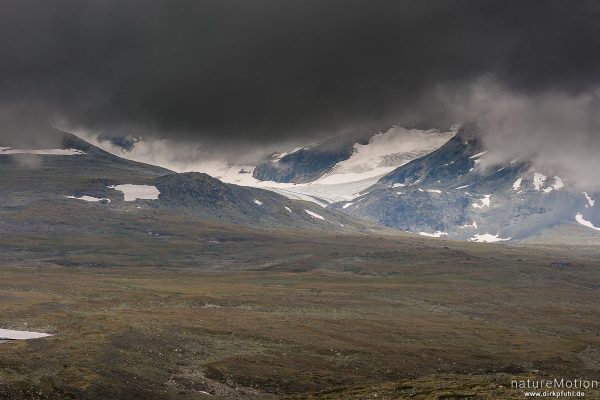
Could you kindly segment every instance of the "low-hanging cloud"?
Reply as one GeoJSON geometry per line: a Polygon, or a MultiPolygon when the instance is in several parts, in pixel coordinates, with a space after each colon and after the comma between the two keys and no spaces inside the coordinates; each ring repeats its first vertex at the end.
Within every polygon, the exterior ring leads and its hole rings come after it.
{"type": "Polygon", "coordinates": [[[282,1],[274,0],[158,0],[150,2],[141,0],[56,0],[51,3],[41,0],[7,0],[0,14],[0,135],[3,141],[40,141],[48,126],[54,124],[106,138],[135,138],[200,145],[207,153],[242,154],[279,143],[303,143],[349,131],[380,130],[396,122],[405,126],[445,128],[454,122],[477,121],[484,132],[486,142],[498,148],[498,154],[527,149],[542,163],[560,153],[565,160],[577,158],[578,151],[598,149],[596,88],[600,86],[600,1],[534,0],[522,3],[497,0],[403,0],[399,1],[321,0],[282,1]]]}
{"type": "Polygon", "coordinates": [[[460,97],[455,93],[445,95],[446,100],[454,104],[452,113],[462,121],[473,122],[488,152],[482,160],[482,167],[490,167],[517,159],[531,161],[533,167],[548,174],[559,175],[568,182],[583,189],[600,189],[600,181],[597,174],[600,169],[600,87],[591,87],[586,91],[571,93],[562,91],[538,93],[520,93],[508,90],[488,79],[482,79],[460,93],[460,97]],[[453,102],[452,96],[458,96],[453,102]]]}

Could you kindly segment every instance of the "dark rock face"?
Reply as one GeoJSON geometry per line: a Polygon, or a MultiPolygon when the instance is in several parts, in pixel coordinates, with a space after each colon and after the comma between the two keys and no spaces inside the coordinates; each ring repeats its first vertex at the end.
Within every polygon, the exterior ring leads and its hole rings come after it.
{"type": "Polygon", "coordinates": [[[353,152],[354,144],[367,144],[370,138],[374,133],[371,134],[351,135],[338,137],[324,142],[311,147],[306,147],[284,156],[277,160],[270,159],[263,162],[256,166],[253,173],[253,177],[259,180],[266,181],[273,181],[283,183],[304,183],[311,182],[319,178],[329,171],[338,163],[349,158],[353,152]]]}
{"type": "Polygon", "coordinates": [[[155,179],[153,183],[160,191],[158,202],[160,207],[183,210],[188,213],[214,220],[230,223],[257,226],[286,227],[306,227],[338,230],[345,226],[356,227],[361,224],[351,220],[345,215],[334,210],[328,211],[313,203],[295,201],[273,192],[266,190],[224,183],[217,179],[203,173],[182,173],[166,175],[155,179]]]}
{"type": "Polygon", "coordinates": [[[477,239],[478,235],[490,235],[502,239],[523,239],[551,227],[567,223],[575,223],[575,216],[579,213],[596,226],[600,225],[600,210],[590,205],[583,193],[562,185],[560,178],[550,176],[546,177],[532,169],[530,162],[516,161],[483,169],[478,163],[485,150],[475,134],[463,130],[438,150],[398,168],[382,178],[349,206],[344,201],[330,206],[358,217],[365,218],[383,225],[409,231],[441,235],[458,239],[477,239]]]}

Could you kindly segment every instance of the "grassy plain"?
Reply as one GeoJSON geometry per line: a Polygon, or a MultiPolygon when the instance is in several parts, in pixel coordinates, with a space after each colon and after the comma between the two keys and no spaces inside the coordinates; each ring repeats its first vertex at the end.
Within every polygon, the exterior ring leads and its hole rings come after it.
{"type": "MultiPolygon", "coordinates": [[[[0,399],[280,399],[476,399],[523,398],[522,391],[510,389],[510,379],[529,377],[600,378],[600,259],[595,248],[558,246],[546,247],[475,244],[397,235],[334,234],[259,230],[219,224],[154,210],[123,211],[117,216],[103,213],[100,207],[72,205],[70,211],[84,227],[94,223],[94,230],[76,230],[76,225],[60,226],[64,205],[53,226],[54,210],[51,203],[32,214],[10,214],[13,234],[0,236],[0,328],[49,332],[55,336],[39,340],[0,342],[0,399]],[[57,230],[60,234],[17,232],[18,218],[57,230]]],[[[589,392],[586,399],[600,394],[589,392]]]]}

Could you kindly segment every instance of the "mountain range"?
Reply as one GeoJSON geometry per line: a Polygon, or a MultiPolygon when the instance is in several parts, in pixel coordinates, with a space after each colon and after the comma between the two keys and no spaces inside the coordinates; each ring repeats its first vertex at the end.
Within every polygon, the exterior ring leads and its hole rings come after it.
{"type": "MultiPolygon", "coordinates": [[[[289,197],[312,201],[330,210],[335,210],[385,226],[430,237],[442,237],[479,242],[533,241],[560,241],[600,243],[600,209],[595,206],[595,199],[600,197],[598,191],[578,189],[560,177],[536,168],[530,160],[509,160],[491,165],[485,160],[488,152],[475,129],[471,127],[449,132],[426,131],[394,127],[388,130],[355,140],[351,137],[339,139],[344,151],[335,153],[335,157],[317,145],[286,153],[278,153],[254,167],[244,166],[245,177],[230,173],[223,176],[224,180],[239,180],[243,184],[266,188],[289,197]],[[305,174],[308,160],[318,160],[309,174],[305,174]],[[282,170],[287,171],[285,176],[280,174],[282,170]],[[293,179],[302,176],[299,182],[293,179]]],[[[323,143],[325,149],[331,148],[332,143],[323,143]]]]}
{"type": "Polygon", "coordinates": [[[560,177],[537,170],[529,160],[512,160],[491,165],[485,158],[488,152],[475,130],[464,128],[447,132],[393,127],[385,131],[364,135],[348,135],[285,152],[271,154],[256,165],[232,166],[218,179],[201,172],[176,173],[167,169],[118,157],[66,132],[52,130],[57,146],[51,149],[16,149],[0,146],[0,159],[3,190],[1,196],[5,218],[1,221],[5,232],[42,229],[76,229],[66,221],[59,223],[46,212],[48,208],[77,203],[107,213],[173,212],[215,222],[273,229],[285,228],[337,232],[344,231],[371,232],[386,227],[430,237],[486,242],[506,242],[511,241],[600,243],[600,211],[595,201],[600,192],[577,189],[560,177]],[[36,214],[36,218],[24,225],[10,216],[14,210],[36,214]]]}

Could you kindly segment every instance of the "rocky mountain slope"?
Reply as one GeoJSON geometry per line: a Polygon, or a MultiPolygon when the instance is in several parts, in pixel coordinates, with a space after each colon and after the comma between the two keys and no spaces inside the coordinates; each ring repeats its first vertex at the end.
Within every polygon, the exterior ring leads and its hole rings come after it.
{"type": "Polygon", "coordinates": [[[434,130],[407,129],[395,126],[387,130],[362,136],[341,136],[323,143],[298,149],[293,151],[273,154],[266,160],[258,165],[233,166],[215,176],[226,182],[269,189],[290,198],[310,201],[324,206],[338,201],[354,199],[363,190],[374,184],[379,178],[406,163],[427,154],[443,145],[455,132],[441,132],[434,130]],[[295,179],[280,179],[282,170],[295,179]],[[304,177],[300,180],[296,179],[299,175],[304,177]],[[343,152],[338,151],[343,148],[343,152]]]}
{"type": "Polygon", "coordinates": [[[34,148],[24,149],[5,147],[0,148],[1,213],[0,224],[4,232],[44,229],[95,229],[73,219],[80,216],[73,211],[73,206],[78,204],[77,213],[85,209],[104,220],[111,219],[120,213],[134,214],[148,211],[177,213],[222,223],[279,229],[307,229],[339,231],[372,229],[372,224],[358,221],[352,217],[334,210],[326,210],[313,203],[292,200],[271,191],[228,184],[202,173],[190,173],[178,174],[166,169],[121,158],[104,151],[70,134],[58,130],[48,134],[55,136],[55,146],[51,148],[34,148]]]}
{"type": "Polygon", "coordinates": [[[477,241],[503,241],[524,239],[539,234],[545,230],[565,224],[578,224],[579,231],[586,234],[600,231],[600,209],[594,206],[598,193],[577,191],[559,177],[535,170],[529,162],[515,159],[502,164],[482,166],[487,152],[475,134],[464,129],[438,150],[398,168],[384,176],[355,199],[349,202],[337,202],[332,208],[391,227],[419,233],[426,236],[444,237],[477,241]]]}

